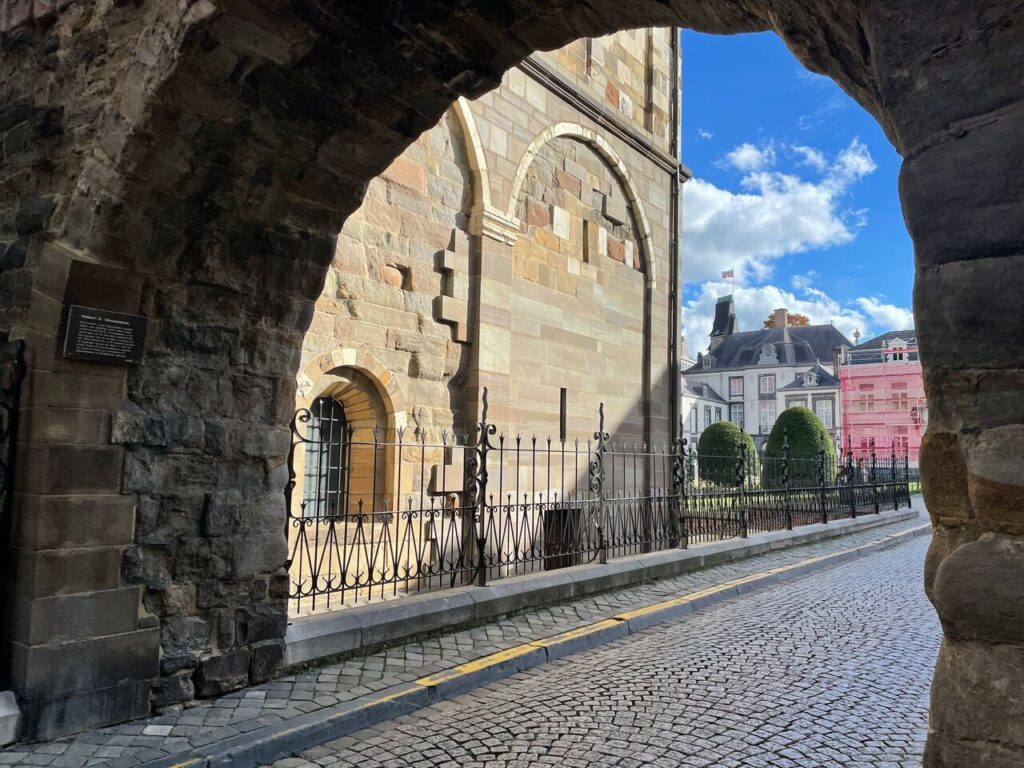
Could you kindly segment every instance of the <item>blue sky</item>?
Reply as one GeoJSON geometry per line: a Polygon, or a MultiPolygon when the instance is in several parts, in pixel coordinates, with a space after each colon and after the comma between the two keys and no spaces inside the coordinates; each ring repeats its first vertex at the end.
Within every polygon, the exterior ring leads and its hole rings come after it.
{"type": "Polygon", "coordinates": [[[850,337],[855,328],[868,335],[909,325],[914,255],[900,210],[897,187],[900,159],[873,118],[829,79],[808,73],[777,37],[769,33],[722,37],[683,32],[683,162],[693,170],[695,178],[684,186],[683,323],[691,356],[706,347],[715,298],[732,290],[720,271],[735,266],[737,310],[742,331],[757,329],[773,308],[781,306],[807,314],[813,322],[833,322],[850,337]]]}

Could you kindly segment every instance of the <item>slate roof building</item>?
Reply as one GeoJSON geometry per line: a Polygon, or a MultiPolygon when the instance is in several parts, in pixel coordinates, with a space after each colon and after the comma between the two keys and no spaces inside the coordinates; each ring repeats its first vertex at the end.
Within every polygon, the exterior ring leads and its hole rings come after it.
{"type": "Polygon", "coordinates": [[[739,331],[732,295],[718,299],[708,353],[699,355],[695,364],[683,371],[684,389],[683,416],[686,428],[697,436],[706,427],[701,409],[708,406],[686,399],[689,394],[705,385],[720,396],[724,407],[723,416],[740,426],[752,436],[758,448],[762,449],[780,410],[798,405],[808,407],[816,413],[837,442],[840,438],[838,357],[854,345],[832,324],[788,326],[786,309],[779,309],[774,312],[775,327],[745,332],[739,331]]]}

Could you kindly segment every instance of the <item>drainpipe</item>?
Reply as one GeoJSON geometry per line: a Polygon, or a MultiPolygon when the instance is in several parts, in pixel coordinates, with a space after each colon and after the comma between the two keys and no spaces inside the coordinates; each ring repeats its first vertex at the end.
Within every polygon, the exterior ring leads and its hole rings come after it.
{"type": "Polygon", "coordinates": [[[681,300],[680,287],[682,276],[681,237],[681,185],[692,177],[692,173],[680,162],[681,148],[681,72],[682,62],[679,27],[671,27],[672,40],[673,74],[672,78],[671,155],[678,164],[678,170],[672,176],[670,183],[670,264],[669,309],[670,335],[669,361],[670,379],[669,385],[670,408],[670,436],[673,441],[680,437],[681,379],[680,349],[681,345],[681,300]]]}

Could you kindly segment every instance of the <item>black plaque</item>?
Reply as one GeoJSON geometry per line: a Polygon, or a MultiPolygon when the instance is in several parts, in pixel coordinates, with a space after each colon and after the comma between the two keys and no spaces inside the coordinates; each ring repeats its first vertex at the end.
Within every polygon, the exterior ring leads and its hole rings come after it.
{"type": "Polygon", "coordinates": [[[69,308],[64,357],[88,361],[127,364],[137,364],[142,363],[147,321],[147,317],[73,305],[69,308]]]}

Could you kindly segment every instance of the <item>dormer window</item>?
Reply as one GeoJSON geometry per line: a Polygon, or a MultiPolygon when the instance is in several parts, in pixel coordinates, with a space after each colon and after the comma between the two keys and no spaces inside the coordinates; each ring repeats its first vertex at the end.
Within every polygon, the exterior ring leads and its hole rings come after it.
{"type": "Polygon", "coordinates": [[[818,377],[815,371],[809,371],[804,374],[803,381],[804,386],[808,386],[810,387],[817,386],[818,382],[818,377]]]}
{"type": "Polygon", "coordinates": [[[703,360],[703,366],[705,369],[712,368],[714,363],[714,359],[711,355],[707,355],[703,360]]]}
{"type": "Polygon", "coordinates": [[[758,360],[758,364],[778,364],[778,359],[776,349],[774,344],[770,343],[766,343],[760,347],[760,355],[758,360]]]}
{"type": "Polygon", "coordinates": [[[886,344],[887,348],[886,361],[902,361],[906,359],[907,342],[899,338],[893,338],[886,344]]]}
{"type": "Polygon", "coordinates": [[[707,384],[702,384],[701,387],[702,397],[707,398],[709,395],[709,389],[707,384]]]}

